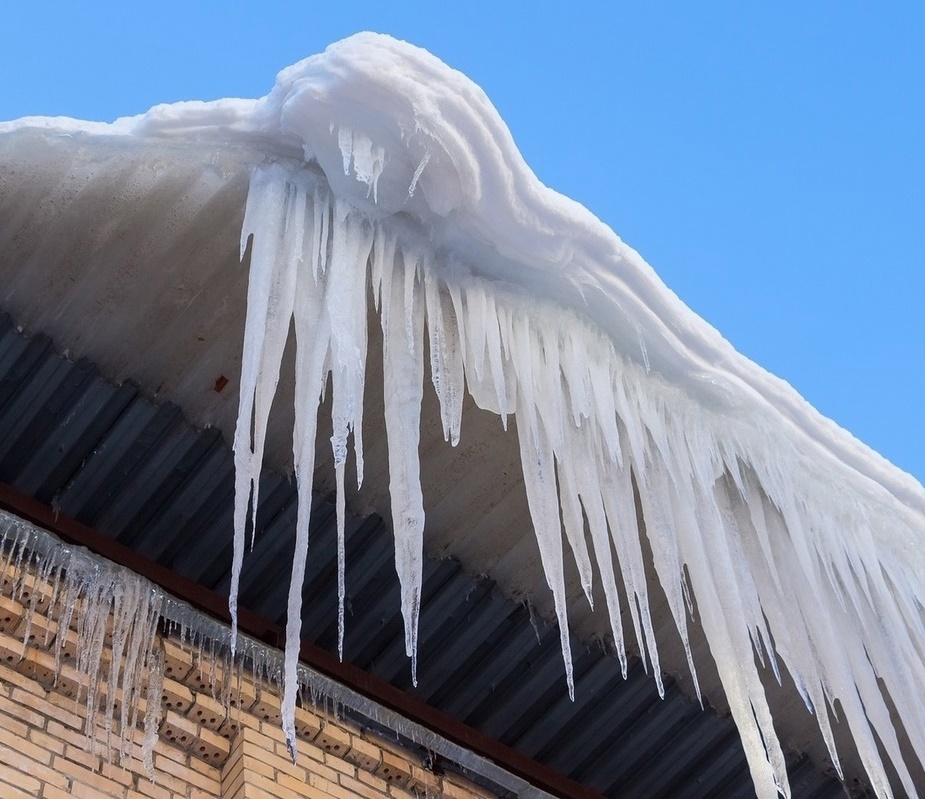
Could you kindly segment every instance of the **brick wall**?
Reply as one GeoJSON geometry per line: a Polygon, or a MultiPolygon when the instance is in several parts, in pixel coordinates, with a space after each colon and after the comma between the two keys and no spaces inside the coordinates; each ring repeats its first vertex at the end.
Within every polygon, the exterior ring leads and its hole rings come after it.
{"type": "Polygon", "coordinates": [[[153,751],[154,780],[150,779],[142,762],[143,734],[140,723],[120,765],[119,742],[98,725],[95,745],[85,730],[87,707],[80,675],[74,667],[73,630],[60,631],[45,619],[43,602],[34,602],[35,613],[29,613],[30,596],[14,598],[0,594],[0,799],[80,797],[130,799],[306,799],[365,797],[372,799],[445,796],[463,799],[491,796],[457,775],[438,775],[424,768],[416,754],[317,708],[299,708],[296,725],[299,735],[297,764],[288,754],[279,724],[280,700],[271,686],[235,673],[228,705],[216,699],[213,685],[224,680],[221,666],[172,639],[161,638],[165,668],[159,736],[153,751]],[[59,634],[66,637],[57,665],[52,645],[59,634]]]}

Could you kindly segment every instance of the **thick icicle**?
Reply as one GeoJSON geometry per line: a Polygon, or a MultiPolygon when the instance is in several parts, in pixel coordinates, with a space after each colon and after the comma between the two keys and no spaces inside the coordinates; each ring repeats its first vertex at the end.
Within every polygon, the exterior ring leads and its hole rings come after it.
{"type": "Polygon", "coordinates": [[[419,445],[420,412],[423,395],[423,340],[424,310],[420,292],[416,290],[417,258],[407,253],[396,261],[391,280],[383,280],[382,311],[385,426],[389,447],[389,470],[396,566],[401,586],[401,602],[405,628],[406,655],[412,659],[412,681],[417,683],[417,635],[423,575],[423,549],[424,509],[420,482],[419,445]]]}
{"type": "Polygon", "coordinates": [[[237,593],[244,554],[247,511],[251,509],[251,536],[255,536],[259,482],[267,422],[279,375],[279,366],[288,333],[292,311],[295,270],[287,267],[293,255],[283,249],[301,234],[303,223],[297,219],[292,187],[280,166],[256,172],[245,215],[241,238],[241,258],[252,236],[251,269],[248,290],[248,312],[244,337],[238,418],[234,439],[235,469],[234,545],[230,595],[233,648],[237,626],[237,593]]]}

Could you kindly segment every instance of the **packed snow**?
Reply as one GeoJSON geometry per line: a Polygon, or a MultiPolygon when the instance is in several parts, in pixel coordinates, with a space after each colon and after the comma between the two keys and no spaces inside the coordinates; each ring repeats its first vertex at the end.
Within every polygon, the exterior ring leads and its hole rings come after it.
{"type": "Polygon", "coordinates": [[[445,436],[454,445],[461,435],[464,392],[516,430],[532,522],[561,631],[566,678],[573,691],[566,607],[564,533],[590,601],[593,579],[601,580],[617,653],[626,671],[620,596],[623,592],[639,652],[647,653],[659,681],[658,651],[647,591],[643,536],[697,681],[686,628],[693,612],[708,641],[761,798],[790,794],[785,764],[756,660],[790,673],[838,765],[829,713],[837,700],[878,797],[893,796],[878,741],[908,796],[916,795],[879,679],[918,757],[925,755],[925,584],[925,490],[812,408],[791,388],[742,356],[666,288],[642,258],[583,207],[543,186],[520,156],[503,121],[479,87],[423,50],[385,36],[361,33],[281,72],[271,93],[261,99],[177,104],[104,127],[65,120],[23,120],[0,129],[34,125],[90,135],[205,141],[261,151],[264,161],[252,174],[241,240],[242,258],[250,252],[250,277],[235,455],[237,469],[232,613],[257,494],[268,420],[291,322],[296,336],[294,461],[301,501],[289,602],[283,727],[293,740],[301,593],[308,548],[308,524],[319,405],[330,379],[333,459],[338,494],[341,643],[343,639],[345,466],[351,446],[361,482],[363,399],[367,362],[367,305],[374,302],[381,323],[392,520],[408,653],[415,671],[425,519],[417,445],[426,366],[438,398],[445,436]]]}

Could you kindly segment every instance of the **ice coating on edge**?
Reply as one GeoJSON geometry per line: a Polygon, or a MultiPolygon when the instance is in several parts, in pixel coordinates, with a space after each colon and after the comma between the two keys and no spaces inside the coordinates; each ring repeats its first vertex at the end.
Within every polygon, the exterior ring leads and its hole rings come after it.
{"type": "Polygon", "coordinates": [[[621,662],[625,662],[618,583],[623,583],[637,644],[659,672],[640,535],[645,535],[674,619],[691,659],[686,626],[692,598],[714,657],[761,797],[789,793],[783,757],[752,651],[775,669],[781,660],[819,723],[834,763],[838,763],[826,708],[838,700],[878,796],[892,796],[875,738],[879,738],[908,795],[915,795],[877,679],[882,679],[916,752],[925,754],[925,636],[921,541],[925,523],[923,488],[812,409],[796,392],[740,355],[668,290],[641,258],[584,208],[542,186],[522,160],[506,127],[479,88],[426,52],[387,37],[361,33],[282,72],[272,92],[262,100],[168,105],[106,127],[42,120],[41,125],[96,134],[210,139],[260,148],[268,161],[252,175],[241,252],[253,236],[240,412],[236,440],[235,586],[240,572],[249,506],[255,507],[264,436],[288,326],[294,316],[297,340],[295,464],[301,491],[287,635],[284,727],[293,736],[301,584],[306,556],[318,400],[330,371],[333,389],[333,451],[342,519],[344,460],[352,433],[360,469],[367,288],[371,283],[383,327],[386,418],[396,551],[409,656],[416,652],[424,513],[416,452],[427,334],[430,370],[448,441],[460,436],[463,391],[516,426],[531,514],[562,634],[563,653],[571,688],[561,522],[587,591],[596,565],[621,662]],[[633,493],[638,493],[643,519],[637,519],[633,493]],[[587,524],[591,551],[579,529],[587,524]]]}
{"type": "Polygon", "coordinates": [[[142,721],[144,732],[140,755],[149,778],[154,779],[153,752],[162,715],[163,653],[157,646],[158,625],[165,612],[165,595],[144,578],[79,548],[66,545],[49,533],[0,510],[0,568],[10,576],[8,591],[12,600],[25,606],[21,658],[30,644],[30,632],[36,616],[46,615],[44,645],[54,652],[53,684],[68,684],[76,701],[85,700],[84,728],[92,753],[105,752],[110,761],[114,758],[120,765],[131,758],[142,700],[146,702],[142,721]],[[111,655],[103,657],[106,647],[111,655]]]}

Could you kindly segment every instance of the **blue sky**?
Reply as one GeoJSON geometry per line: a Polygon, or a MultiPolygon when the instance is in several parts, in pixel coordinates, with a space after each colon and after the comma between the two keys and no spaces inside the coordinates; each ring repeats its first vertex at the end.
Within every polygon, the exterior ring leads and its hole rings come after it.
{"type": "Polygon", "coordinates": [[[0,120],[36,113],[102,119],[140,112],[157,102],[265,94],[279,69],[359,29],[381,30],[425,47],[482,85],[509,125],[527,160],[544,182],[584,203],[641,253],[685,302],[716,326],[739,350],[793,384],[810,402],[904,469],[925,480],[925,358],[925,47],[925,4],[836,2],[768,3],[458,3],[450,8],[428,3],[162,2],[152,4],[35,2],[4,7],[4,46],[0,51],[0,120]]]}

